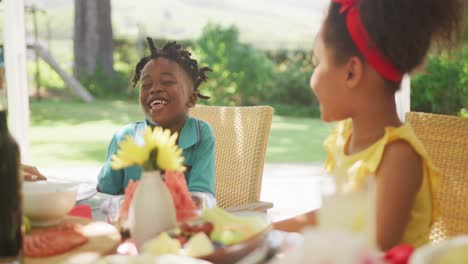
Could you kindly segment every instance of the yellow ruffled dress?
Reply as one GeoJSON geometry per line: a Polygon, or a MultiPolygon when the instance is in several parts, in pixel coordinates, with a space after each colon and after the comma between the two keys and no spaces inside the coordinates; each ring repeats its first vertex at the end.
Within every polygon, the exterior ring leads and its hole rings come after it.
{"type": "Polygon", "coordinates": [[[417,247],[421,246],[427,243],[429,238],[430,227],[438,212],[435,196],[435,192],[439,185],[440,179],[438,171],[431,162],[421,142],[416,136],[412,128],[409,124],[405,124],[399,127],[386,127],[384,136],[368,148],[352,155],[346,155],[345,148],[347,142],[352,132],[352,124],[351,120],[346,120],[338,123],[331,134],[324,142],[324,146],[328,156],[325,165],[325,169],[331,174],[337,177],[337,181],[346,186],[352,190],[358,188],[364,184],[368,175],[375,175],[381,161],[384,151],[386,145],[395,140],[406,140],[420,156],[423,163],[423,179],[421,187],[416,196],[410,216],[409,222],[404,235],[402,243],[407,243],[417,247]]]}

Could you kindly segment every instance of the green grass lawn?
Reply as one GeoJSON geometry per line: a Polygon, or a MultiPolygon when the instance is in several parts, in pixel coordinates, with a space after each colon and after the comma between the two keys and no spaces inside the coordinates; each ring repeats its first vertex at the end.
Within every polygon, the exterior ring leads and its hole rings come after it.
{"type": "MultiPolygon", "coordinates": [[[[44,101],[31,101],[31,121],[30,132],[32,164],[42,167],[83,166],[96,166],[101,164],[105,157],[107,146],[114,132],[124,124],[143,119],[138,104],[124,101],[96,101],[90,104],[72,101],[46,100],[44,101]]],[[[267,151],[267,162],[322,162],[325,156],[322,147],[322,141],[330,130],[330,126],[317,119],[307,118],[295,118],[274,116],[267,151]]]]}

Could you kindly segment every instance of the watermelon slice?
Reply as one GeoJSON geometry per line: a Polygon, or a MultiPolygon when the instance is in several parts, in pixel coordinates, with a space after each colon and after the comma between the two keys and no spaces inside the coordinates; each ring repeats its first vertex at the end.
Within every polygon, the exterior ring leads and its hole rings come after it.
{"type": "Polygon", "coordinates": [[[131,178],[125,190],[124,199],[122,203],[120,209],[119,220],[122,224],[123,221],[127,220],[128,216],[129,209],[135,192],[138,186],[140,181],[136,181],[134,182],[131,178]]]}
{"type": "Polygon", "coordinates": [[[165,182],[172,196],[176,210],[176,216],[178,222],[184,222],[191,218],[197,216],[196,212],[197,208],[190,194],[184,174],[181,172],[176,172],[166,171],[165,176],[165,182]]]}

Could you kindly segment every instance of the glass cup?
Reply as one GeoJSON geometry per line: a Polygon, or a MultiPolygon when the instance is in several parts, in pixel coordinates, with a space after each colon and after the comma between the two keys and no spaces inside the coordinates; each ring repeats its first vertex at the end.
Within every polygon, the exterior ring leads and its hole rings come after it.
{"type": "Polygon", "coordinates": [[[199,210],[203,211],[206,208],[210,208],[216,206],[216,200],[213,196],[203,192],[190,192],[190,194],[195,203],[195,204],[199,210]]]}
{"type": "Polygon", "coordinates": [[[103,213],[107,222],[113,225],[115,225],[118,223],[120,215],[120,210],[122,202],[123,202],[124,196],[114,196],[112,197],[107,199],[102,203],[101,208],[101,213],[103,213]]]}
{"type": "Polygon", "coordinates": [[[331,177],[327,179],[328,184],[322,188],[322,206],[319,212],[319,229],[328,231],[333,230],[344,230],[362,236],[368,244],[373,246],[375,243],[375,225],[376,221],[375,196],[373,176],[368,176],[367,181],[358,188],[350,189],[343,184],[339,184],[331,177]]]}

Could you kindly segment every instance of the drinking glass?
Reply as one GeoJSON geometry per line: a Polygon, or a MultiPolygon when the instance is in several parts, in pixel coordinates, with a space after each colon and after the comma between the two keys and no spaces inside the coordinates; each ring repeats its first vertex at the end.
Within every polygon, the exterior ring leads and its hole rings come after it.
{"type": "Polygon", "coordinates": [[[328,175],[326,180],[332,183],[322,188],[322,206],[319,212],[319,229],[328,231],[333,230],[344,230],[360,236],[364,236],[365,241],[370,245],[375,245],[375,225],[376,219],[375,200],[375,196],[373,176],[368,176],[362,185],[352,189],[347,188],[346,184],[337,182],[331,175],[328,175]]]}

